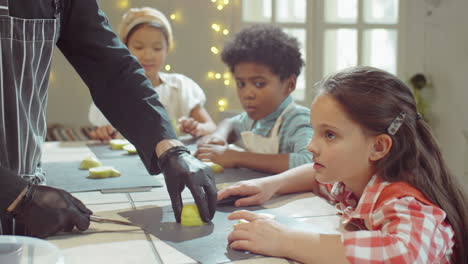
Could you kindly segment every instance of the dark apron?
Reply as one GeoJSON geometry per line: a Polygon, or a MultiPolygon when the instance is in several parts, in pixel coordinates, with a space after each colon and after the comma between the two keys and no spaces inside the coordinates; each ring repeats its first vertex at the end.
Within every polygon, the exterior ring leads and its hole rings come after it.
{"type": "MultiPolygon", "coordinates": [[[[9,16],[8,0],[0,0],[0,166],[14,172],[19,176],[35,184],[46,182],[40,166],[42,147],[47,133],[46,116],[47,92],[51,61],[55,45],[59,35],[59,24],[58,0],[55,0],[55,19],[22,19],[9,16]]],[[[14,220],[0,213],[1,222],[0,233],[15,233],[14,220]]]]}

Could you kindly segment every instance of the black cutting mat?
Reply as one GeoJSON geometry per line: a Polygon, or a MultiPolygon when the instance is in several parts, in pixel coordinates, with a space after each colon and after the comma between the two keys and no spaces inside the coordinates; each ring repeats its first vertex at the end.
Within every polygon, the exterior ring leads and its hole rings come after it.
{"type": "MultiPolygon", "coordinates": [[[[233,224],[238,222],[229,220],[226,218],[231,212],[241,209],[232,206],[220,207],[218,208],[212,221],[212,223],[201,226],[189,227],[185,227],[175,222],[173,211],[171,206],[163,207],[149,207],[117,213],[127,219],[131,222],[140,226],[146,231],[188,256],[204,264],[219,263],[223,263],[252,258],[259,257],[259,255],[247,252],[230,249],[228,246],[227,236],[233,230],[233,224]]],[[[267,213],[275,215],[275,220],[282,224],[296,228],[302,228],[306,229],[307,225],[293,218],[282,215],[276,215],[272,209],[267,209],[260,206],[243,208],[260,213],[267,213]]]]}
{"type": "Polygon", "coordinates": [[[272,175],[267,173],[260,172],[245,168],[241,168],[231,169],[227,168],[229,169],[224,169],[223,173],[219,173],[215,174],[215,178],[216,184],[225,183],[236,181],[240,181],[252,179],[259,178],[272,175]]]}
{"type": "Polygon", "coordinates": [[[87,144],[88,148],[94,153],[99,160],[108,159],[120,158],[137,159],[139,160],[139,155],[137,154],[128,154],[128,152],[124,150],[113,150],[111,149],[109,144],[87,144]]]}
{"type": "Polygon", "coordinates": [[[100,159],[103,166],[112,166],[116,169],[121,172],[121,176],[112,178],[94,179],[86,178],[89,174],[88,170],[79,170],[79,162],[55,162],[43,163],[42,165],[46,173],[47,185],[57,188],[63,189],[69,192],[76,192],[93,191],[115,189],[129,189],[141,187],[161,187],[162,185],[159,180],[149,174],[140,159],[132,156],[131,157],[100,159]]]}

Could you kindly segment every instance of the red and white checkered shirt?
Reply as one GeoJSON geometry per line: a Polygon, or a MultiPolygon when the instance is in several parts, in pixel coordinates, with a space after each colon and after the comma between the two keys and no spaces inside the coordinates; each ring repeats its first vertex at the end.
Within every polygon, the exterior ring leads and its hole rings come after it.
{"type": "Polygon", "coordinates": [[[344,245],[347,259],[352,263],[450,263],[454,241],[454,231],[446,221],[446,213],[441,209],[432,205],[425,205],[413,197],[409,196],[387,200],[378,208],[374,210],[378,198],[384,187],[390,183],[382,181],[374,175],[367,185],[359,201],[348,188],[341,182],[333,184],[325,184],[319,183],[319,194],[330,201],[337,204],[337,208],[343,212],[343,223],[348,227],[352,226],[355,231],[345,231],[342,235],[342,241],[344,245]]]}

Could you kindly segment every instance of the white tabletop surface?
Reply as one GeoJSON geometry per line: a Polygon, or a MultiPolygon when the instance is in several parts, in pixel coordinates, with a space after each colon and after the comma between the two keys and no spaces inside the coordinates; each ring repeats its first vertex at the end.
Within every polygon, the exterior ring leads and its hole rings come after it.
{"type": "MultiPolygon", "coordinates": [[[[62,249],[67,264],[74,263],[111,263],[115,264],[124,263],[168,263],[172,264],[183,263],[198,263],[142,229],[108,224],[91,223],[90,229],[84,233],[62,234],[47,239],[62,249]]],[[[287,215],[308,224],[310,230],[322,233],[339,233],[340,227],[340,216],[337,215],[334,207],[312,193],[299,193],[286,196],[276,197],[269,201],[263,206],[272,210],[277,214],[287,215]]],[[[72,193],[97,215],[102,214],[108,216],[119,217],[111,213],[120,210],[130,210],[145,206],[167,206],[171,204],[165,185],[161,188],[153,188],[150,192],[116,193],[104,194],[100,192],[88,192],[72,193]]],[[[72,142],[68,143],[54,142],[47,142],[44,147],[43,162],[61,162],[80,161],[91,153],[84,142],[72,142]]],[[[259,257],[251,259],[230,263],[295,263],[288,259],[259,257]]],[[[190,193],[186,188],[183,193],[184,203],[193,201],[190,193]]],[[[164,184],[163,175],[154,176],[164,184]]]]}

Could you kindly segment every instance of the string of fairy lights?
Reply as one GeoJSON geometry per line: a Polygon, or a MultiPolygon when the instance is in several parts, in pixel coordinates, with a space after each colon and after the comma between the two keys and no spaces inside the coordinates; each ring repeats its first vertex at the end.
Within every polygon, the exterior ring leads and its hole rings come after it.
{"type": "MultiPolygon", "coordinates": [[[[225,86],[229,86],[231,83],[231,73],[228,71],[222,72],[208,71],[207,76],[208,80],[222,80],[225,86]]],[[[230,32],[228,28],[220,24],[216,23],[211,23],[211,29],[215,32],[220,34],[223,36],[228,36],[230,32]]],[[[210,0],[217,10],[221,11],[226,9],[224,8],[230,4],[230,0],[210,0]]],[[[223,112],[227,109],[228,105],[228,98],[222,97],[217,100],[217,107],[219,112],[223,112]]],[[[211,46],[209,51],[215,55],[220,55],[220,49],[215,46],[211,46]]]]}
{"type": "MultiPolygon", "coordinates": [[[[207,71],[206,78],[211,81],[221,81],[226,86],[231,86],[231,73],[228,71],[221,72],[215,71],[207,71]]],[[[219,34],[219,36],[224,37],[228,36],[230,32],[229,28],[219,23],[212,23],[211,28],[214,32],[219,34]]],[[[226,7],[231,4],[229,0],[209,0],[218,11],[226,10],[226,7]]],[[[220,97],[217,101],[217,107],[218,111],[223,112],[227,109],[228,105],[228,101],[226,97],[220,97]]],[[[116,3],[118,9],[127,10],[130,6],[130,0],[118,0],[116,3]]],[[[173,12],[168,16],[171,21],[176,22],[180,22],[182,18],[181,14],[177,12],[173,12]]],[[[220,55],[221,49],[214,45],[210,45],[209,48],[211,53],[216,56],[220,55]]],[[[167,71],[170,71],[172,68],[170,64],[166,64],[163,68],[167,71]]],[[[176,44],[174,40],[173,45],[176,44]]]]}

